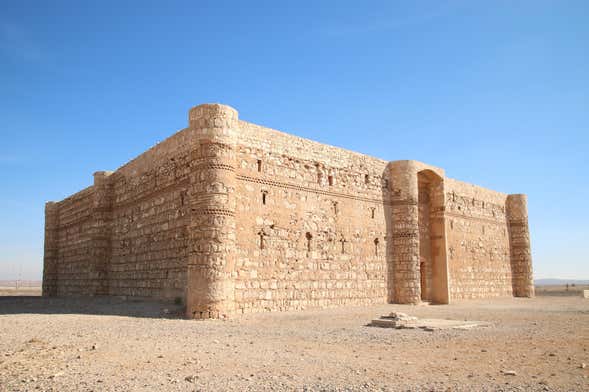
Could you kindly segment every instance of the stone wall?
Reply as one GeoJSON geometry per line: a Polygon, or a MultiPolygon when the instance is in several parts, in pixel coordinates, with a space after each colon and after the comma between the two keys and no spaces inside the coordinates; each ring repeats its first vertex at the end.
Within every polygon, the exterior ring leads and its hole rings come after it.
{"type": "Polygon", "coordinates": [[[239,120],[237,111],[224,105],[199,105],[188,112],[190,125],[113,172],[95,172],[92,186],[62,201],[46,205],[43,295],[106,295],[185,299],[188,318],[214,318],[250,312],[395,302],[402,303],[447,303],[453,299],[533,295],[530,247],[525,196],[499,193],[447,178],[443,169],[415,161],[386,161],[312,141],[239,120]]]}
{"type": "Polygon", "coordinates": [[[480,298],[508,296],[513,295],[512,273],[510,259],[510,251],[509,230],[506,218],[506,203],[507,195],[470,184],[447,178],[446,182],[446,205],[448,260],[451,299],[480,298]]]}
{"type": "Polygon", "coordinates": [[[184,297],[186,284],[188,205],[188,177],[191,161],[188,131],[183,130],[162,142],[114,172],[97,172],[94,176],[94,185],[58,203],[48,203],[47,209],[45,270],[44,293],[59,295],[108,295],[165,298],[184,297]],[[55,231],[56,239],[51,239],[55,231]]]}
{"type": "Polygon", "coordinates": [[[235,290],[235,300],[239,312],[297,309],[354,304],[384,303],[387,298],[387,260],[390,256],[389,241],[387,234],[387,216],[390,212],[390,201],[385,170],[387,162],[289,135],[241,121],[238,140],[237,203],[237,248],[235,290]]]}
{"type": "Polygon", "coordinates": [[[93,210],[94,188],[90,187],[83,190],[52,206],[52,212],[57,218],[46,221],[56,226],[50,228],[47,224],[46,231],[50,230],[55,232],[56,249],[53,257],[51,269],[56,272],[53,276],[53,287],[49,290],[57,295],[92,295],[95,285],[95,273],[91,255],[92,250],[90,234],[93,223],[93,210]]]}
{"type": "Polygon", "coordinates": [[[112,247],[109,270],[109,295],[116,295],[167,298],[184,297],[186,284],[186,271],[188,248],[188,229],[189,217],[188,186],[192,160],[190,131],[182,130],[119,169],[110,176],[112,187],[112,247]]]}

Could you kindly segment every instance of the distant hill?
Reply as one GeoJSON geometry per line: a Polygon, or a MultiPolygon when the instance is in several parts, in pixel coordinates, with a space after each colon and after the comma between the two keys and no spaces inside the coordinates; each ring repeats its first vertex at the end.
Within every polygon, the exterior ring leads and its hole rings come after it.
{"type": "Polygon", "coordinates": [[[551,278],[547,279],[536,279],[534,282],[536,286],[560,285],[572,284],[581,285],[589,285],[589,280],[585,280],[565,279],[556,279],[551,278]]]}

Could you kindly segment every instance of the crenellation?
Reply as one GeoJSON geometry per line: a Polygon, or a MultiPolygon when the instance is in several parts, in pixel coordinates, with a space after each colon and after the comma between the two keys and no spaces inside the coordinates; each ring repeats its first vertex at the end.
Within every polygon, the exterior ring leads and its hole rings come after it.
{"type": "Polygon", "coordinates": [[[416,304],[420,302],[447,303],[455,299],[516,295],[530,296],[531,263],[525,199],[518,195],[507,195],[448,178],[443,169],[415,161],[386,161],[301,138],[240,120],[237,111],[225,105],[209,104],[191,108],[186,127],[113,172],[97,172],[92,186],[60,202],[46,205],[44,295],[111,295],[185,300],[187,318],[219,318],[245,313],[392,302],[416,304]]]}

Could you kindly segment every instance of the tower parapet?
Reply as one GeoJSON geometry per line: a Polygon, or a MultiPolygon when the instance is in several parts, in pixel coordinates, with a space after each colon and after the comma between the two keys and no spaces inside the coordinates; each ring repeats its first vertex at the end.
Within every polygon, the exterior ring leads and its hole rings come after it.
{"type": "Polygon", "coordinates": [[[236,110],[228,106],[217,104],[206,104],[193,107],[189,113],[189,126],[194,144],[189,194],[191,211],[189,230],[189,247],[186,302],[186,315],[190,318],[219,318],[232,313],[234,309],[234,288],[233,277],[235,262],[235,208],[236,156],[235,149],[238,124],[238,114],[236,110]]]}
{"type": "Polygon", "coordinates": [[[513,290],[514,296],[519,297],[533,297],[535,294],[532,265],[527,205],[527,196],[523,194],[513,194],[507,196],[506,205],[506,212],[509,229],[510,251],[512,272],[513,290]]]}

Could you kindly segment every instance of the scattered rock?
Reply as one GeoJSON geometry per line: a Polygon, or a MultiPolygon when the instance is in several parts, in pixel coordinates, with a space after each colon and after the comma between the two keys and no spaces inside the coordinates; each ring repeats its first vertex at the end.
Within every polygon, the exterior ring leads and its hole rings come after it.
{"type": "Polygon", "coordinates": [[[584,369],[587,367],[586,363],[581,363],[579,366],[579,368],[584,369]]]}
{"type": "Polygon", "coordinates": [[[198,378],[198,376],[196,375],[185,376],[185,381],[192,383],[196,382],[196,381],[198,378]]]}
{"type": "Polygon", "coordinates": [[[91,348],[93,350],[97,350],[98,346],[97,344],[93,344],[91,348]]]}
{"type": "Polygon", "coordinates": [[[54,374],[50,376],[49,375],[49,379],[54,379],[64,374],[62,373],[64,372],[59,372],[54,374]]]}
{"type": "Polygon", "coordinates": [[[505,375],[511,376],[515,376],[517,375],[516,371],[512,370],[505,370],[501,372],[505,375]]]}
{"type": "Polygon", "coordinates": [[[403,321],[410,321],[417,320],[417,317],[407,315],[406,313],[398,312],[391,312],[388,317],[389,318],[396,320],[403,321]]]}

